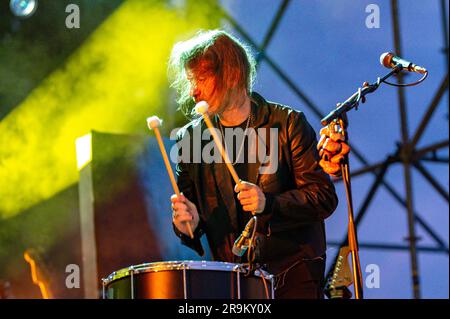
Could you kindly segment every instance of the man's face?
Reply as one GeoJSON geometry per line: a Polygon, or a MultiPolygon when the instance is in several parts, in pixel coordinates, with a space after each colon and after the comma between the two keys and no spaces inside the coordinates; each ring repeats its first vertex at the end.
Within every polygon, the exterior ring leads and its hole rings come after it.
{"type": "Polygon", "coordinates": [[[205,101],[209,104],[209,108],[208,113],[215,114],[219,109],[221,104],[216,90],[216,79],[215,75],[211,72],[206,71],[201,66],[194,71],[189,69],[186,70],[187,78],[190,83],[190,94],[196,103],[201,101],[205,101]]]}

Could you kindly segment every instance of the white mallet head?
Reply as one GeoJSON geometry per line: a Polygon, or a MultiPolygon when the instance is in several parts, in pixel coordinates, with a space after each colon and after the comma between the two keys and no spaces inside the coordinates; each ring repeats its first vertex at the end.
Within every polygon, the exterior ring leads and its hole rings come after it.
{"type": "Polygon", "coordinates": [[[208,110],[209,106],[207,102],[205,101],[201,101],[196,104],[194,109],[196,113],[201,115],[205,114],[208,110]]]}
{"type": "Polygon", "coordinates": [[[160,119],[156,116],[152,116],[148,118],[147,119],[147,124],[150,129],[153,129],[158,127],[162,125],[162,120],[160,119]]]}

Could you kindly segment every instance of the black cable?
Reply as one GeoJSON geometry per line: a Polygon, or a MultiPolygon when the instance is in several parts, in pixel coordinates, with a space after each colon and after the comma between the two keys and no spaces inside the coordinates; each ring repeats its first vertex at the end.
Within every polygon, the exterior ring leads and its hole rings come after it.
{"type": "Polygon", "coordinates": [[[248,245],[247,255],[247,259],[249,264],[249,272],[248,274],[252,273],[253,267],[253,262],[255,257],[254,254],[254,250],[253,248],[254,242],[257,226],[257,217],[255,216],[251,217],[254,219],[254,224],[251,237],[250,238],[248,245]]]}
{"type": "Polygon", "coordinates": [[[389,82],[385,80],[381,81],[382,82],[392,86],[401,87],[405,87],[414,86],[421,83],[422,82],[426,79],[428,75],[428,71],[426,71],[422,77],[422,78],[415,82],[407,84],[397,84],[389,82]]]}

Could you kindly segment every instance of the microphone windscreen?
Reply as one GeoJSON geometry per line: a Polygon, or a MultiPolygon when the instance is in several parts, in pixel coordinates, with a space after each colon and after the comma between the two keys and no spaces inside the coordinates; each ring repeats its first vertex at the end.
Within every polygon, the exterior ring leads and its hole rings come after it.
{"type": "Polygon", "coordinates": [[[232,248],[232,253],[237,256],[240,257],[242,257],[247,249],[247,247],[245,246],[241,247],[237,247],[235,244],[232,248]]]}
{"type": "Polygon", "coordinates": [[[392,67],[391,66],[391,61],[394,54],[390,52],[384,52],[380,57],[380,64],[388,68],[392,67]]]}

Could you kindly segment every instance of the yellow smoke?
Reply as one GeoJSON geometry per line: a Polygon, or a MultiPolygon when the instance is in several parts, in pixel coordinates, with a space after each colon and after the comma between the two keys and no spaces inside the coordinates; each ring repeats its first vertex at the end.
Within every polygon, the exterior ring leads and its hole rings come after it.
{"type": "Polygon", "coordinates": [[[173,44],[200,29],[215,28],[218,22],[218,15],[213,12],[209,1],[187,1],[183,10],[168,6],[166,1],[131,0],[123,3],[112,15],[108,17],[78,50],[72,54],[61,68],[51,74],[12,112],[0,124],[0,219],[8,218],[33,205],[52,196],[77,181],[78,177],[75,149],[75,139],[93,131],[147,134],[146,118],[153,114],[171,115],[167,109],[169,92],[166,76],[166,62],[173,44]]]}

